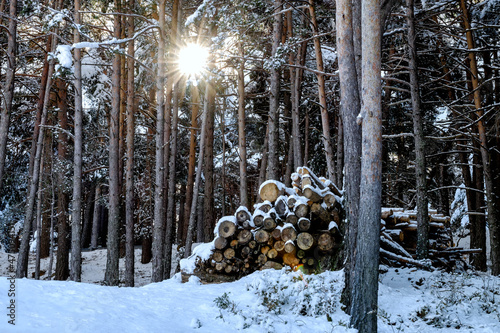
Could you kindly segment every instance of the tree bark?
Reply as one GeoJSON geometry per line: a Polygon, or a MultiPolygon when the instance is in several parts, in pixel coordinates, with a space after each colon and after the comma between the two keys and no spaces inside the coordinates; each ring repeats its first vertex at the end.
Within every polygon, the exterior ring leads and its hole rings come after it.
{"type": "Polygon", "coordinates": [[[359,88],[361,84],[358,80],[356,61],[353,37],[354,39],[353,17],[351,1],[347,0],[337,0],[336,23],[340,89],[341,97],[340,108],[343,127],[344,143],[344,187],[347,221],[346,244],[345,288],[343,296],[347,311],[351,309],[351,293],[354,276],[354,257],[358,228],[361,163],[361,128],[355,120],[360,112],[360,103],[359,88]]]}
{"type": "Polygon", "coordinates": [[[164,180],[163,176],[164,168],[164,151],[163,147],[164,135],[164,110],[163,112],[164,96],[165,68],[165,0],[160,0],[158,8],[159,22],[158,56],[157,89],[156,147],[155,186],[155,201],[154,210],[153,241],[152,250],[153,256],[152,261],[152,282],[158,282],[162,281],[164,272],[163,251],[163,247],[165,231],[164,200],[164,180]]]}
{"type": "MultiPolygon", "coordinates": [[[[134,109],[135,103],[134,72],[134,59],[135,51],[134,40],[128,42],[127,56],[127,104],[126,108],[127,114],[126,118],[127,122],[126,155],[126,200],[125,207],[126,241],[125,276],[125,287],[133,287],[135,283],[134,278],[134,266],[135,262],[134,249],[135,238],[134,237],[134,207],[135,203],[134,190],[134,147],[135,125],[135,113],[134,109]]],[[[128,17],[128,38],[133,37],[135,31],[134,16],[128,17]]],[[[129,14],[133,14],[135,7],[135,0],[129,0],[129,6],[128,10],[129,14]]]]}
{"type": "Polygon", "coordinates": [[[380,8],[379,1],[373,0],[365,0],[362,5],[362,98],[363,102],[362,111],[362,147],[360,201],[364,205],[360,205],[359,226],[355,252],[354,278],[352,288],[351,325],[362,333],[377,332],[378,282],[378,270],[380,239],[380,234],[382,174],[382,121],[381,98],[381,53],[380,8]]]}
{"type": "MultiPolygon", "coordinates": [[[[271,70],[269,106],[269,113],[268,124],[269,128],[267,178],[269,179],[279,180],[278,160],[279,128],[279,105],[280,83],[280,68],[273,64],[271,70]]],[[[273,34],[272,57],[278,57],[277,52],[280,45],[282,30],[283,20],[281,12],[283,5],[282,0],[274,0],[274,13],[273,34]]]]}
{"type": "Polygon", "coordinates": [[[8,131],[12,109],[14,93],[14,86],[16,66],[16,52],[17,48],[16,44],[17,34],[17,0],[10,0],[9,11],[9,21],[7,43],[7,65],[5,77],[4,95],[3,102],[4,100],[0,121],[0,190],[1,192],[4,174],[4,170],[6,157],[6,151],[8,135],[8,131]]]}
{"type": "MultiPolygon", "coordinates": [[[[326,158],[328,176],[331,181],[337,184],[335,165],[332,141],[330,130],[330,125],[326,98],[325,81],[324,74],[317,74],[319,99],[321,111],[322,129],[323,134],[322,139],[325,151],[325,160],[326,158]]],[[[314,38],[314,44],[317,68],[318,72],[324,72],[323,59],[319,37],[314,38]]],[[[319,34],[317,22],[314,7],[314,0],[309,0],[309,9],[313,31],[315,35],[319,34]]]]}
{"type": "Polygon", "coordinates": [[[186,189],[186,197],[184,218],[182,238],[182,243],[185,244],[186,242],[186,236],[188,232],[191,205],[193,197],[193,189],[195,172],[196,160],[196,128],[198,128],[198,121],[197,121],[199,109],[199,91],[197,86],[192,88],[192,106],[190,138],[190,145],[189,156],[188,173],[186,189]]]}
{"type": "Polygon", "coordinates": [[[416,45],[416,37],[414,19],[414,0],[406,0],[407,12],[408,35],[409,57],[409,67],[410,81],[411,99],[413,111],[412,115],[415,146],[415,166],[417,194],[417,250],[416,248],[417,259],[426,259],[428,256],[429,230],[428,205],[427,195],[426,174],[425,143],[423,120],[420,97],[420,93],[417,70],[418,72],[416,45]]]}
{"type": "MultiPolygon", "coordinates": [[[[240,206],[244,206],[247,207],[249,203],[248,198],[247,164],[246,140],[245,127],[245,93],[244,70],[245,61],[242,58],[238,71],[238,126],[239,160],[240,182],[240,206]]],[[[242,43],[240,43],[240,56],[244,58],[244,51],[242,43]]]]}
{"type": "MultiPolygon", "coordinates": [[[[82,192],[82,177],[83,131],[83,116],[82,93],[81,53],[81,49],[75,47],[74,52],[74,73],[75,77],[74,82],[75,110],[74,121],[74,161],[73,166],[74,170],[73,177],[72,221],[71,226],[72,231],[71,246],[71,270],[70,277],[72,281],[81,282],[82,261],[81,248],[82,192]]],[[[80,0],[75,0],[74,6],[74,15],[75,23],[78,27],[81,23],[80,16],[80,0]]],[[[80,34],[78,29],[74,29],[74,43],[80,43],[80,34]]]]}
{"type": "MultiPolygon", "coordinates": [[[[105,276],[104,281],[107,286],[117,286],[119,283],[119,245],[120,241],[119,237],[120,219],[120,195],[119,144],[120,98],[120,92],[121,84],[120,80],[121,60],[121,56],[117,53],[113,56],[112,73],[112,99],[111,112],[109,120],[109,134],[110,138],[109,149],[109,211],[108,222],[107,245],[107,259],[105,276]]],[[[121,35],[120,19],[120,15],[115,15],[114,22],[114,38],[119,39],[121,35]]],[[[115,8],[120,8],[120,0],[115,0],[115,8]]]]}

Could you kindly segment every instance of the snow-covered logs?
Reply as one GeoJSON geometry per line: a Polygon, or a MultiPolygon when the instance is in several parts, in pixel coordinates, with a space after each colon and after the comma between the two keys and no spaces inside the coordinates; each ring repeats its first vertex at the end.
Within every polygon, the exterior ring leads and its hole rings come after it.
{"type": "Polygon", "coordinates": [[[236,277],[248,274],[258,269],[271,268],[280,268],[286,265],[295,268],[300,265],[304,271],[319,271],[323,262],[333,262],[342,243],[342,233],[340,229],[343,214],[340,192],[337,187],[325,179],[317,177],[307,168],[300,168],[292,176],[294,187],[288,188],[278,181],[266,181],[260,186],[259,193],[262,202],[253,206],[253,213],[246,207],[240,207],[233,216],[224,217],[219,220],[215,229],[214,251],[208,260],[198,262],[197,270],[204,273],[232,275],[236,277]]]}

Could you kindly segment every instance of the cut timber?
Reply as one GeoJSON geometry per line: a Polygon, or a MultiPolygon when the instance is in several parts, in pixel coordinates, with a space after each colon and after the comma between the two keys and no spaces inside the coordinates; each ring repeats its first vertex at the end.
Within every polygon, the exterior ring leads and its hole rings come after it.
{"type": "Polygon", "coordinates": [[[221,271],[225,268],[227,264],[224,262],[218,262],[215,266],[215,268],[217,271],[221,271]]]}
{"type": "Polygon", "coordinates": [[[301,182],[301,187],[303,191],[308,186],[312,186],[313,184],[312,180],[311,179],[308,175],[303,175],[301,182]]]}
{"type": "Polygon", "coordinates": [[[267,200],[271,202],[275,202],[279,196],[283,194],[281,188],[284,188],[284,185],[278,182],[274,181],[266,181],[261,185],[260,189],[259,194],[262,200],[265,201],[267,200]]]}
{"type": "Polygon", "coordinates": [[[382,208],[381,214],[381,218],[383,219],[387,219],[389,216],[393,215],[393,210],[389,208],[382,208]]]}
{"type": "Polygon", "coordinates": [[[336,198],[332,193],[329,192],[324,195],[323,200],[326,205],[328,209],[334,208],[339,206],[339,204],[336,198]]]}
{"type": "Polygon", "coordinates": [[[274,248],[270,249],[267,253],[267,257],[270,259],[273,259],[277,257],[278,255],[278,251],[275,249],[274,248]]]}
{"type": "Polygon", "coordinates": [[[230,246],[231,248],[235,248],[238,247],[239,242],[238,239],[233,239],[232,241],[231,239],[230,246]]]}
{"type": "Polygon", "coordinates": [[[309,250],[314,244],[314,240],[313,236],[309,233],[305,232],[301,232],[297,237],[297,245],[300,249],[305,250],[309,250]]]}
{"type": "Polygon", "coordinates": [[[255,240],[251,240],[248,244],[248,247],[251,249],[255,249],[257,246],[257,242],[255,240]]]}
{"type": "Polygon", "coordinates": [[[309,205],[302,203],[295,205],[295,207],[294,212],[298,219],[299,218],[306,217],[309,213],[309,205]]]}
{"type": "Polygon", "coordinates": [[[215,239],[214,244],[214,245],[217,250],[221,250],[225,248],[227,246],[227,242],[228,243],[226,238],[219,236],[215,239]]]}
{"type": "Polygon", "coordinates": [[[286,241],[285,244],[284,249],[285,253],[295,253],[296,249],[295,245],[293,241],[286,241]]]}
{"type": "Polygon", "coordinates": [[[272,205],[269,201],[265,201],[265,202],[256,205],[256,206],[255,210],[258,211],[265,213],[267,213],[271,210],[272,206],[272,205]]]}
{"type": "Polygon", "coordinates": [[[267,262],[267,258],[266,254],[260,254],[257,258],[257,262],[259,265],[263,265],[267,262]]]}
{"type": "Polygon", "coordinates": [[[269,233],[265,230],[260,229],[255,233],[254,238],[258,243],[264,243],[268,242],[268,241],[270,237],[269,233]]]}
{"type": "Polygon", "coordinates": [[[334,240],[330,233],[322,233],[318,238],[318,248],[322,251],[329,251],[333,249],[334,245],[334,240]]]}
{"type": "Polygon", "coordinates": [[[251,251],[250,247],[246,246],[241,249],[241,254],[243,258],[245,258],[249,256],[251,252],[251,251]]]}
{"type": "Polygon", "coordinates": [[[271,234],[274,239],[277,240],[281,240],[281,230],[279,228],[275,228],[277,229],[272,230],[271,234]]]}
{"type": "Polygon", "coordinates": [[[285,241],[283,242],[291,241],[295,241],[297,237],[297,233],[294,227],[292,226],[285,226],[281,231],[281,240],[285,241]]]}
{"type": "Polygon", "coordinates": [[[274,243],[274,249],[279,252],[284,251],[285,246],[285,242],[281,241],[283,240],[279,240],[274,243]]]}
{"type": "Polygon", "coordinates": [[[232,222],[227,220],[220,223],[218,231],[219,236],[226,238],[232,237],[235,234],[236,230],[236,225],[232,222]]]}
{"type": "Polygon", "coordinates": [[[264,215],[262,214],[255,214],[253,218],[254,225],[258,228],[263,226],[264,219],[264,215]]]}
{"type": "Polygon", "coordinates": [[[229,248],[224,251],[224,256],[226,259],[230,259],[234,258],[235,254],[235,250],[233,248],[229,248]]]}
{"type": "Polygon", "coordinates": [[[293,209],[295,205],[298,200],[297,196],[289,196],[287,202],[287,206],[288,204],[289,209],[293,209]]]}
{"type": "Polygon", "coordinates": [[[311,206],[311,213],[315,219],[320,221],[323,222],[319,224],[322,226],[320,227],[325,228],[331,220],[331,216],[329,212],[319,203],[313,203],[311,206]]]}
{"type": "Polygon", "coordinates": [[[306,252],[304,250],[300,249],[298,250],[297,251],[297,257],[300,259],[305,258],[306,254],[306,252]]]}
{"type": "Polygon", "coordinates": [[[284,266],[276,262],[272,261],[267,261],[262,267],[261,269],[272,269],[281,270],[283,267],[284,266]]]}
{"type": "Polygon", "coordinates": [[[213,260],[216,262],[222,262],[222,261],[224,258],[223,253],[219,251],[215,251],[212,256],[213,260]]]}
{"type": "Polygon", "coordinates": [[[297,224],[298,220],[297,216],[293,213],[289,213],[286,218],[286,223],[289,223],[295,226],[297,224]]]}
{"type": "Polygon", "coordinates": [[[321,195],[316,189],[311,186],[307,186],[303,189],[303,193],[306,198],[315,203],[323,201],[323,197],[321,195]]]}
{"type": "Polygon", "coordinates": [[[289,253],[285,253],[283,256],[283,263],[293,268],[300,264],[300,260],[295,256],[297,255],[293,252],[289,253]]]}
{"type": "Polygon", "coordinates": [[[287,201],[287,197],[283,196],[280,196],[277,200],[275,206],[275,210],[279,217],[283,218],[287,215],[289,211],[287,201]]]}
{"type": "Polygon", "coordinates": [[[249,221],[251,218],[251,217],[247,209],[241,209],[241,206],[240,209],[238,209],[235,215],[236,215],[236,219],[239,225],[242,226],[245,221],[249,221]]]}
{"type": "Polygon", "coordinates": [[[267,252],[271,249],[270,246],[266,245],[264,246],[262,246],[260,251],[261,251],[262,254],[267,255],[267,252]]]}
{"type": "Polygon", "coordinates": [[[224,270],[227,274],[231,273],[233,270],[233,269],[237,268],[235,266],[227,265],[224,270]]]}
{"type": "Polygon", "coordinates": [[[248,230],[252,229],[252,225],[250,221],[249,220],[245,220],[247,221],[244,221],[241,225],[243,229],[247,229],[248,230]]]}
{"type": "Polygon", "coordinates": [[[310,229],[311,225],[311,221],[309,219],[305,218],[300,218],[298,222],[298,227],[300,231],[308,231],[310,229]]]}
{"type": "Polygon", "coordinates": [[[272,230],[277,227],[275,226],[277,225],[275,220],[271,217],[268,217],[264,219],[263,228],[266,230],[272,230]]]}
{"type": "Polygon", "coordinates": [[[404,264],[408,264],[428,270],[432,271],[434,269],[426,263],[423,263],[419,261],[412,259],[403,257],[395,254],[391,252],[385,250],[381,248],[380,251],[380,255],[389,259],[395,260],[399,262],[404,264]]]}
{"type": "Polygon", "coordinates": [[[246,244],[252,239],[252,235],[251,231],[244,229],[240,231],[238,235],[238,242],[241,244],[246,244]]]}

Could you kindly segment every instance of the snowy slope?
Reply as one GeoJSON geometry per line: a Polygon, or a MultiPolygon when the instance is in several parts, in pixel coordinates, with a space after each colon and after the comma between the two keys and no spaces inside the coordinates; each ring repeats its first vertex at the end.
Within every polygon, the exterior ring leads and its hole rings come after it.
{"type": "MultiPolygon", "coordinates": [[[[346,328],[349,318],[341,309],[340,298],[343,282],[342,272],[327,272],[320,275],[302,277],[296,272],[266,270],[253,274],[233,283],[214,284],[206,285],[193,278],[187,283],[181,283],[179,274],[167,281],[134,288],[104,287],[96,284],[53,281],[37,281],[29,279],[16,280],[16,326],[8,325],[7,306],[10,299],[7,295],[10,283],[6,277],[0,277],[0,332],[74,333],[85,332],[160,332],[173,333],[180,332],[355,332],[346,328]]],[[[500,332],[500,278],[482,274],[453,274],[406,269],[391,269],[380,275],[379,294],[379,332],[500,332]]],[[[102,261],[106,257],[94,251],[95,260],[102,261]]],[[[99,264],[85,261],[84,270],[99,264]]],[[[2,266],[6,255],[1,254],[2,266]]],[[[5,270],[1,270],[0,274],[6,276],[5,270]]]]}

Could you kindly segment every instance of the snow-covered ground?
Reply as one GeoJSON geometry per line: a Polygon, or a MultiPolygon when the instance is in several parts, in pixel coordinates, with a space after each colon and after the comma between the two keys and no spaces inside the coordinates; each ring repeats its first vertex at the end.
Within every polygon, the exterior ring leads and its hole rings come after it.
{"type": "MultiPolygon", "coordinates": [[[[8,278],[8,255],[0,252],[0,332],[35,332],[39,333],[80,332],[165,332],[169,333],[198,332],[355,332],[346,328],[349,318],[341,309],[340,298],[343,282],[342,272],[328,272],[318,275],[301,277],[297,272],[267,270],[255,273],[236,282],[217,284],[202,284],[193,276],[188,283],[182,283],[179,274],[165,282],[143,285],[149,282],[150,265],[137,264],[136,280],[141,287],[131,288],[98,286],[103,277],[105,265],[105,249],[84,253],[83,283],[21,279],[15,281],[15,298],[8,295],[11,284],[8,278]],[[15,326],[9,324],[8,307],[13,298],[15,302],[15,326]]],[[[412,269],[389,269],[380,275],[379,294],[379,332],[500,332],[500,278],[476,273],[453,274],[412,269]]],[[[137,260],[141,253],[137,249],[137,260]]]]}

